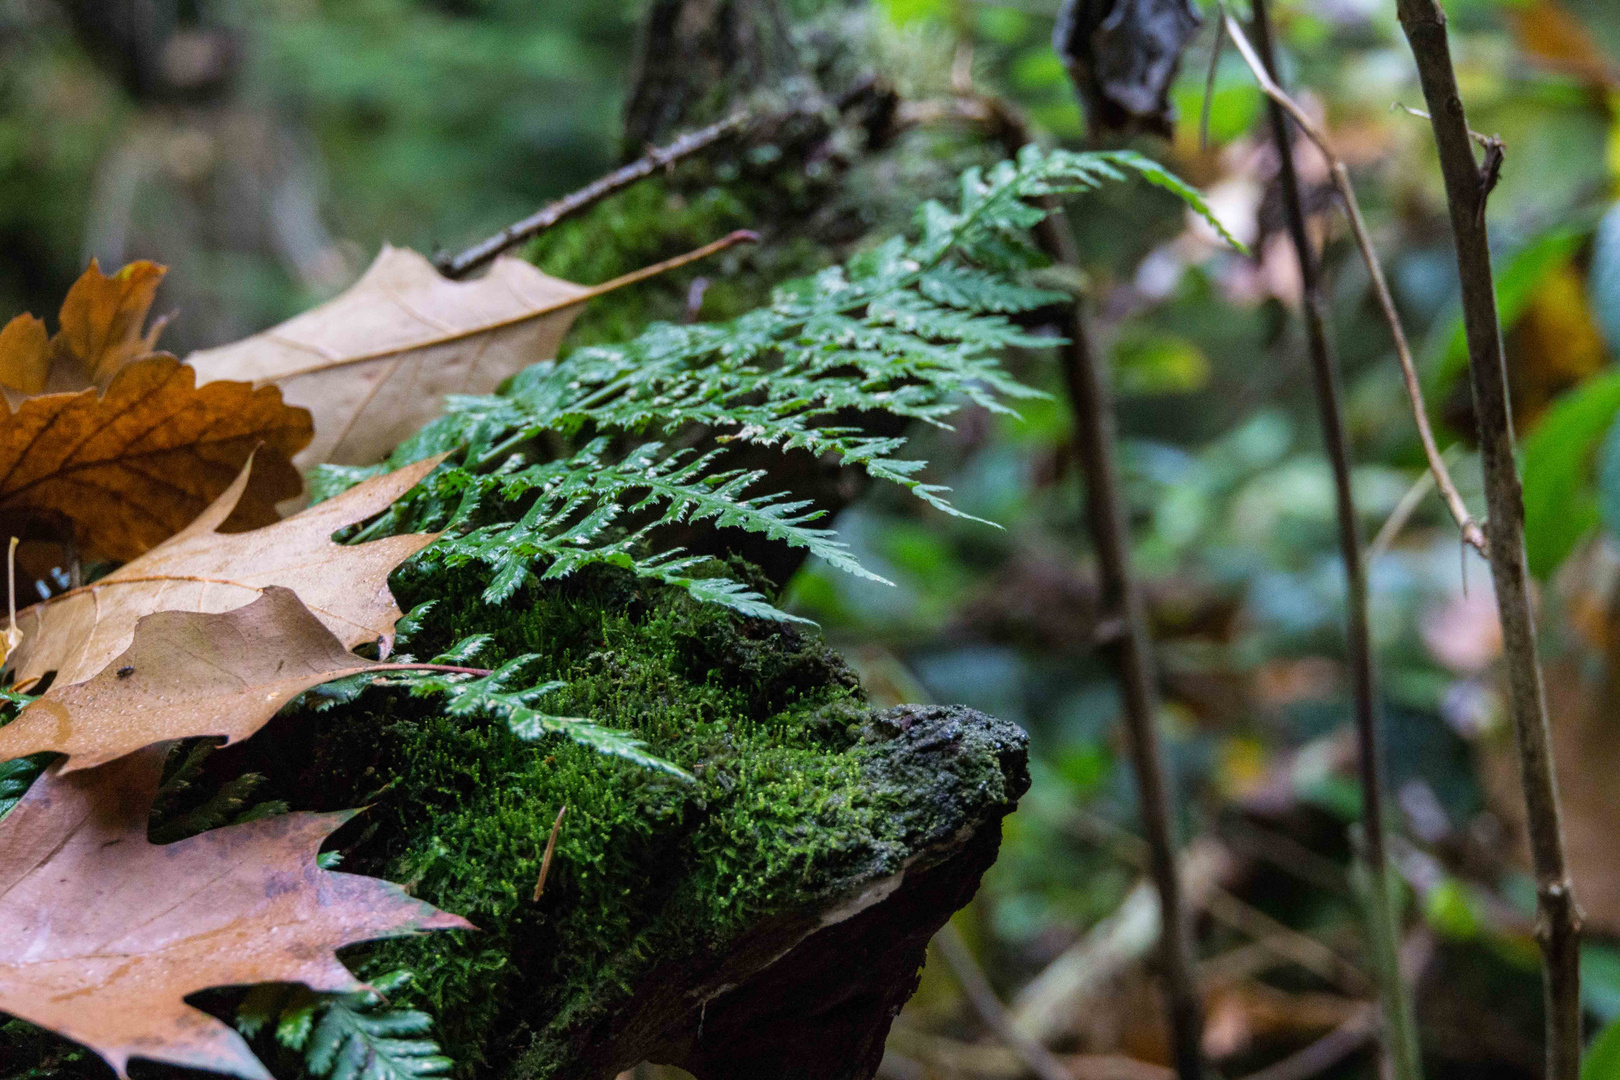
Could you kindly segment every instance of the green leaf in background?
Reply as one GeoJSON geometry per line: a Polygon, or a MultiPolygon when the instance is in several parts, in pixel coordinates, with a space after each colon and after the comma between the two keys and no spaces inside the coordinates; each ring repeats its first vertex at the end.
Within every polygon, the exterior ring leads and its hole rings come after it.
{"type": "Polygon", "coordinates": [[[1592,1041],[1582,1062],[1581,1080],[1620,1080],[1620,1019],[1612,1022],[1592,1041]]]}
{"type": "Polygon", "coordinates": [[[1592,310],[1611,354],[1620,356],[1620,202],[1616,202],[1605,214],[1595,231],[1588,281],[1589,296],[1592,310]]]}
{"type": "MultiPolygon", "coordinates": [[[[1565,226],[1551,230],[1520,248],[1502,262],[1495,275],[1499,321],[1504,329],[1512,326],[1523,313],[1547,275],[1573,258],[1586,238],[1588,229],[1565,226]]],[[[1468,350],[1460,307],[1454,301],[1450,316],[1442,320],[1445,345],[1437,361],[1431,362],[1425,393],[1436,398],[1467,370],[1468,350]]]]}
{"type": "Polygon", "coordinates": [[[1531,572],[1542,579],[1554,570],[1587,531],[1600,521],[1600,513],[1591,470],[1593,454],[1620,408],[1620,372],[1612,372],[1590,379],[1557,401],[1524,442],[1523,488],[1527,553],[1531,572]]]}
{"type": "Polygon", "coordinates": [[[1605,1022],[1620,1019],[1620,948],[1609,945],[1587,943],[1581,948],[1581,976],[1583,1005],[1588,1012],[1605,1022]]]}

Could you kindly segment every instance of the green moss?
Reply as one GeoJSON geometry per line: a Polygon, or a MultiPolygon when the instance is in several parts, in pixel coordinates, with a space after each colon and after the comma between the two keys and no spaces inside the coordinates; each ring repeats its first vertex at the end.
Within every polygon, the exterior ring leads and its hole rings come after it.
{"type": "MultiPolygon", "coordinates": [[[[495,608],[478,598],[485,582],[470,572],[438,571],[430,578],[403,572],[395,588],[405,602],[438,601],[408,649],[425,656],[472,632],[495,635],[490,661],[532,651],[547,658],[536,676],[569,682],[546,706],[632,731],[696,778],[688,782],[611,758],[558,738],[525,743],[496,722],[443,716],[434,702],[380,687],[339,708],[287,715],[257,740],[263,748],[231,765],[269,773],[271,794],[315,810],[369,803],[370,810],[336,838],[346,869],[402,881],[414,894],[471,919],[480,933],[436,935],[366,946],[347,959],[364,973],[408,966],[420,976],[411,1000],[439,1018],[438,1035],[465,1075],[499,1070],[517,1058],[565,1061],[567,1040],[626,1001],[660,958],[722,950],[751,920],[810,904],[859,880],[891,873],[928,838],[957,829],[970,811],[940,793],[943,777],[895,752],[898,729],[873,717],[849,669],[809,631],[744,619],[612,571],[539,586],[495,608]],[[544,847],[558,809],[569,807],[543,896],[532,896],[544,847]]],[[[950,789],[980,800],[1005,796],[1005,780],[994,754],[963,756],[961,767],[984,775],[950,778],[950,789]]]]}

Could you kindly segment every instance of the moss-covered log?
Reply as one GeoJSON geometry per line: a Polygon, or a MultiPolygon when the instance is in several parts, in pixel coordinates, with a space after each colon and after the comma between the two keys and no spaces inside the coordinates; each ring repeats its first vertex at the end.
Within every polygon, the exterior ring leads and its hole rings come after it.
{"type": "MultiPolygon", "coordinates": [[[[541,653],[547,676],[568,682],[547,706],[631,731],[693,778],[685,781],[554,737],[525,742],[497,721],[446,716],[441,701],[375,685],[353,700],[288,711],[252,740],[212,755],[205,775],[167,809],[172,818],[244,772],[266,777],[255,798],[282,799],[295,808],[370,807],[332,840],[346,870],[385,876],[481,928],[359,947],[345,959],[365,976],[408,967],[418,980],[396,1003],[427,1009],[461,1076],[596,1080],[645,1059],[682,1064],[704,1080],[751,1076],[864,1079],[875,1069],[890,1020],[914,987],[928,937],[970,897],[996,852],[1001,822],[1027,784],[1021,731],[970,710],[935,707],[870,710],[851,671],[808,630],[742,618],[623,574],[598,572],[533,588],[497,608],[480,600],[481,578],[440,570],[433,578],[402,573],[395,588],[408,603],[436,600],[408,648],[422,656],[474,632],[495,635],[486,658],[541,653]],[[543,894],[534,895],[545,842],[561,805],[569,806],[543,894]]],[[[103,1067],[13,1028],[0,1053],[0,1074],[99,1075],[103,1067]]],[[[254,1045],[280,1076],[297,1075],[300,1061],[262,1034],[254,1045]]]]}

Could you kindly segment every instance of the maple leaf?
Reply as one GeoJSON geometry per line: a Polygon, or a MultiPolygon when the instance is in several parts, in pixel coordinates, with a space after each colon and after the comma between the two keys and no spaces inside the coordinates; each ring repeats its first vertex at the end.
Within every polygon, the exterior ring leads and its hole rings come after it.
{"type": "Polygon", "coordinates": [[[62,772],[94,767],[158,742],[194,736],[223,736],[228,744],[252,735],[292,698],[316,685],[374,669],[390,670],[396,666],[367,660],[349,652],[289,589],[272,585],[253,603],[221,614],[164,610],[138,620],[130,646],[89,681],[53,687],[0,730],[0,761],[47,751],[71,755],[62,772]]]}
{"type": "Polygon", "coordinates": [[[446,279],[419,253],[386,245],[361,280],[336,298],[261,333],[235,343],[190,354],[185,361],[198,371],[200,380],[241,379],[280,386],[287,401],[312,411],[316,438],[296,460],[302,469],[319,463],[372,464],[441,412],[446,394],[485,394],[522,367],[553,357],[584,300],[603,292],[551,277],[520,259],[498,258],[485,277],[464,283],[446,279]]]}
{"type": "Polygon", "coordinates": [[[386,881],[320,869],[315,860],[322,841],[353,814],[292,813],[214,830],[164,846],[147,839],[148,819],[165,753],[155,746],[94,769],[66,773],[56,765],[35,782],[0,828],[0,1010],[84,1044],[125,1077],[128,1060],[137,1057],[260,1080],[271,1076],[233,1029],[184,1002],[186,996],[211,987],[276,982],[300,983],[320,992],[352,992],[364,987],[336,958],[334,949],[356,942],[442,929],[473,929],[467,921],[409,897],[401,888],[386,881]]]}
{"type": "Polygon", "coordinates": [[[30,314],[18,315],[0,331],[0,385],[23,394],[36,394],[48,389],[73,391],[91,384],[104,385],[122,366],[151,353],[167,319],[158,319],[149,330],[142,330],[166,268],[146,260],[129,263],[110,277],[102,273],[95,259],[70,289],[59,311],[59,332],[48,338],[44,322],[30,314]]]}
{"type": "Polygon", "coordinates": [[[63,525],[83,554],[123,561],[133,559],[183,527],[227,487],[257,447],[262,447],[251,485],[236,505],[235,528],[248,528],[276,520],[275,503],[299,493],[302,483],[288,460],[312,437],[308,413],[284,404],[278,390],[229,381],[196,387],[194,372],[169,356],[155,355],[120,368],[105,390],[33,396],[0,416],[0,526],[22,536],[24,523],[41,519],[63,525]]]}
{"type": "Polygon", "coordinates": [[[401,613],[386,583],[394,568],[433,541],[437,534],[402,534],[351,546],[332,542],[332,533],[383,511],[436,467],[443,457],[433,457],[371,479],[287,519],[247,533],[219,533],[248,484],[249,472],[245,467],[231,486],[184,530],[96,582],[34,606],[17,615],[25,637],[13,656],[17,685],[26,685],[55,670],[57,684],[76,683],[93,676],[130,645],[138,619],[160,611],[225,612],[254,602],[263,588],[279,585],[290,589],[346,648],[380,639],[385,656],[401,613]]]}

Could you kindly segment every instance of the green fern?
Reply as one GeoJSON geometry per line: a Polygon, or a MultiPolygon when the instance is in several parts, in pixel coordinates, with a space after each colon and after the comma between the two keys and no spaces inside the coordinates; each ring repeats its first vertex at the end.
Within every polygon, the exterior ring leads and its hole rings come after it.
{"type": "MultiPolygon", "coordinates": [[[[655,545],[656,529],[699,522],[755,533],[805,550],[841,570],[877,580],[820,521],[823,512],[765,488],[766,472],[728,467],[727,448],[740,445],[809,452],[905,489],[939,511],[959,516],[943,488],[920,479],[925,462],[900,456],[905,438],[871,436],[838,417],[881,412],[943,428],[964,401],[1001,414],[1038,392],[1015,381],[999,364],[1007,348],[1049,346],[1055,339],[1026,332],[1008,316],[1064,301],[1065,295],[1028,286],[1018,276],[1044,261],[1027,238],[1049,198],[1135,175],[1175,193],[1226,235],[1196,192],[1148,159],[1130,152],[1076,153],[1030,147],[1013,160],[963,175],[958,209],[932,201],[919,209],[917,239],[894,238],[848,262],[778,288],[769,305],[722,324],[654,325],[625,345],[584,349],[521,371],[499,395],[450,398],[446,411],[376,468],[325,467],[312,479],[315,498],[326,497],[375,472],[444,452],[452,459],[353,539],[410,531],[441,531],[444,535],[418,558],[448,566],[479,564],[490,570],[485,600],[498,604],[535,579],[556,579],[591,565],[612,564],[752,617],[789,620],[765,596],[718,573],[715,559],[655,545]],[[722,448],[699,454],[684,448],[705,435],[722,448]]],[[[644,765],[680,772],[619,733],[534,708],[550,684],[512,690],[526,657],[475,683],[452,678],[417,679],[418,691],[447,693],[454,711],[494,713],[528,736],[557,732],[644,765]]]]}
{"type": "Polygon", "coordinates": [[[370,989],[344,994],[318,994],[299,986],[266,983],[251,990],[238,1010],[237,1028],[250,1039],[270,1028],[281,1045],[302,1055],[307,1074],[322,1080],[424,1080],[445,1075],[453,1064],[426,1035],[432,1028],[432,1018],[422,1011],[388,1007],[387,998],[414,978],[409,971],[397,971],[372,981],[370,989]]]}
{"type": "MultiPolygon", "coordinates": [[[[760,595],[732,581],[692,572],[709,559],[647,548],[655,528],[698,520],[759,533],[804,549],[849,572],[868,575],[807,505],[753,493],[763,475],[726,469],[723,451],[697,456],[670,447],[667,439],[707,428],[722,443],[809,450],[903,487],[941,511],[957,515],[941,488],[918,479],[925,463],[896,457],[905,439],[875,437],[828,421],[847,411],[885,412],[939,426],[966,400],[996,412],[1011,412],[1006,401],[1038,395],[1005,373],[998,356],[1008,347],[1052,344],[1015,326],[1006,316],[1056,302],[1063,296],[1021,284],[1014,275],[1041,262],[1026,233],[1046,215],[1039,200],[1135,175],[1173,191],[1220,228],[1195,191],[1149,160],[1131,152],[1047,152],[1031,146],[1012,161],[963,176],[959,210],[932,201],[919,210],[919,239],[895,238],[846,264],[779,288],[770,305],[721,325],[655,325],[624,346],[590,348],[527,368],[502,395],[450,398],[447,414],[395,451],[389,467],[450,450],[462,453],[366,531],[369,536],[410,528],[447,530],[424,557],[455,565],[477,562],[492,568],[488,601],[503,601],[536,575],[557,578],[594,563],[612,563],[752,616],[786,618],[760,595]],[[589,434],[572,452],[541,454],[539,445],[589,434]]],[[[318,498],[367,476],[367,470],[328,467],[315,479],[318,498]]]]}

